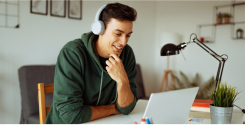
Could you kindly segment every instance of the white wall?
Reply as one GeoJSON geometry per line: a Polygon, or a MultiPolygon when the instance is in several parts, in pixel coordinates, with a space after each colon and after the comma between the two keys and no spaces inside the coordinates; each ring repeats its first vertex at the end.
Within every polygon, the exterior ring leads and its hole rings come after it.
{"type": "MultiPolygon", "coordinates": [[[[75,20],[66,18],[52,17],[48,13],[48,16],[39,15],[30,13],[30,1],[20,1],[20,28],[18,29],[0,27],[0,93],[0,124],[9,123],[19,123],[20,118],[21,104],[20,91],[17,71],[22,65],[45,64],[55,64],[59,52],[63,45],[69,41],[81,37],[82,34],[90,31],[90,26],[94,19],[96,11],[103,5],[114,1],[102,1],[98,2],[94,1],[83,1],[82,20],[75,20]]],[[[155,22],[155,2],[139,2],[121,1],[121,3],[126,4],[136,9],[138,13],[137,19],[134,23],[133,33],[128,44],[131,45],[134,50],[136,57],[136,61],[141,65],[145,83],[153,83],[154,69],[154,56],[155,26],[153,25],[144,25],[155,22]],[[145,61],[145,56],[146,58],[151,61],[145,61]]],[[[147,90],[147,94],[149,95],[153,88],[148,84],[146,84],[147,90]]]]}
{"type": "MultiPolygon", "coordinates": [[[[160,86],[163,74],[163,70],[167,68],[166,67],[167,57],[160,57],[160,50],[159,46],[161,38],[161,34],[166,32],[169,33],[176,33],[180,35],[182,39],[178,42],[188,42],[191,34],[197,32],[197,26],[201,24],[213,24],[213,7],[219,5],[223,5],[230,4],[232,1],[201,1],[197,2],[193,1],[188,2],[188,1],[183,2],[175,1],[158,1],[157,3],[156,36],[156,47],[155,52],[156,58],[156,63],[155,67],[157,76],[156,79],[156,83],[160,86]]],[[[240,91],[244,90],[245,86],[244,82],[245,68],[244,63],[245,65],[245,40],[235,40],[231,39],[230,30],[230,25],[222,25],[216,27],[216,39],[214,43],[207,43],[206,45],[219,54],[227,54],[229,57],[225,64],[222,78],[222,82],[227,82],[227,84],[237,87],[240,91]]],[[[180,70],[187,74],[190,79],[192,79],[196,73],[199,73],[204,81],[207,81],[212,76],[216,76],[218,68],[218,61],[207,53],[204,50],[194,43],[189,45],[182,51],[187,60],[185,61],[181,54],[174,56],[170,56],[170,68],[177,74],[180,70]]],[[[245,12],[245,6],[237,6],[235,16],[235,21],[245,21],[244,10],[245,12]]],[[[241,97],[235,104],[245,109],[245,93],[244,91],[238,96],[241,97]]],[[[228,12],[229,8],[220,10],[222,12],[228,12]]],[[[245,24],[238,26],[245,29],[245,24]]]]}

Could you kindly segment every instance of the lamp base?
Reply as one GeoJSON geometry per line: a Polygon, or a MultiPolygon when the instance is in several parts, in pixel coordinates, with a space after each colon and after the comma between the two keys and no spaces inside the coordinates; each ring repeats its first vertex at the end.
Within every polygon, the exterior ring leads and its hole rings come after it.
{"type": "Polygon", "coordinates": [[[165,70],[164,73],[163,79],[161,84],[160,91],[161,92],[162,92],[164,85],[165,81],[166,83],[165,91],[168,91],[169,90],[168,79],[168,77],[169,73],[171,77],[171,83],[175,90],[176,88],[174,80],[173,74],[171,70],[165,70]]]}

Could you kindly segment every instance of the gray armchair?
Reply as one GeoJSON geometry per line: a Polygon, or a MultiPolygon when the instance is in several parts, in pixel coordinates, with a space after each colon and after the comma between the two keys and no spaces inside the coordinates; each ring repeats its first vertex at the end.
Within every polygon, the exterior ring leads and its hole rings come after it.
{"type": "MultiPolygon", "coordinates": [[[[39,124],[39,114],[38,99],[38,95],[37,84],[40,83],[44,83],[45,85],[54,83],[54,81],[55,65],[34,65],[30,66],[23,66],[18,70],[20,86],[21,98],[21,115],[20,124],[39,124]]],[[[137,86],[137,91],[139,99],[148,99],[145,95],[143,81],[140,67],[137,63],[137,74],[136,78],[137,86]]],[[[53,100],[53,97],[52,92],[51,94],[47,94],[45,95],[46,105],[51,105],[53,100]]]]}
{"type": "Polygon", "coordinates": [[[144,86],[143,81],[141,69],[139,64],[136,65],[137,69],[137,75],[135,79],[137,84],[137,90],[138,98],[140,99],[144,99],[148,100],[149,98],[150,97],[146,97],[145,94],[144,86]]]}
{"type": "MultiPolygon", "coordinates": [[[[18,71],[20,87],[21,97],[21,115],[20,124],[39,124],[39,112],[38,99],[38,95],[37,84],[40,83],[45,83],[45,85],[54,83],[54,79],[55,65],[35,65],[31,66],[22,66],[18,71]]],[[[53,100],[53,95],[51,94],[47,94],[45,95],[46,99],[46,105],[51,105],[53,100]]]]}

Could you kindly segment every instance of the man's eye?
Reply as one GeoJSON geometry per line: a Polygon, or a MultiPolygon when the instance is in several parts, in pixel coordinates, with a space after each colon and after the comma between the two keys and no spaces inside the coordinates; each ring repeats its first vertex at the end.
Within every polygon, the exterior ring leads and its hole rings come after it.
{"type": "Polygon", "coordinates": [[[120,36],[122,34],[117,34],[115,35],[120,36]]]}
{"type": "Polygon", "coordinates": [[[127,35],[127,37],[130,37],[132,35],[127,35]]]}

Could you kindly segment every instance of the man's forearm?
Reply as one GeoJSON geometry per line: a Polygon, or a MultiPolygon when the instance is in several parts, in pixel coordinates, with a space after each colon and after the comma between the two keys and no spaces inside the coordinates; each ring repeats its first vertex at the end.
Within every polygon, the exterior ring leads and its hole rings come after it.
{"type": "Polygon", "coordinates": [[[110,115],[116,114],[120,114],[120,111],[117,109],[116,104],[109,104],[111,105],[97,106],[90,106],[92,110],[92,116],[90,120],[90,121],[101,118],[106,117],[110,115]]]}
{"type": "Polygon", "coordinates": [[[133,102],[135,97],[134,96],[130,88],[129,82],[127,81],[123,83],[120,83],[117,85],[118,99],[117,101],[119,106],[121,107],[125,107],[129,105],[133,102]]]}

